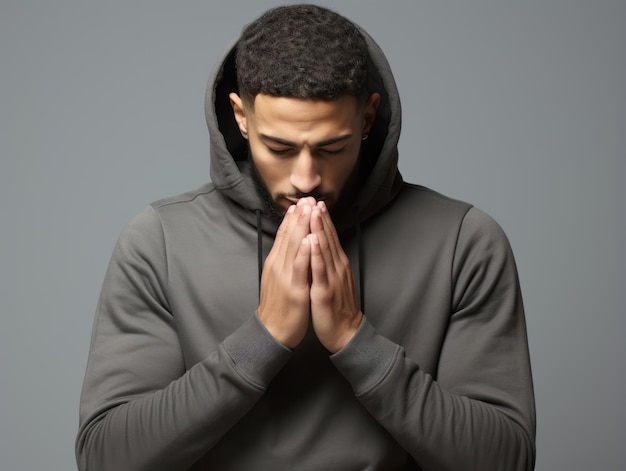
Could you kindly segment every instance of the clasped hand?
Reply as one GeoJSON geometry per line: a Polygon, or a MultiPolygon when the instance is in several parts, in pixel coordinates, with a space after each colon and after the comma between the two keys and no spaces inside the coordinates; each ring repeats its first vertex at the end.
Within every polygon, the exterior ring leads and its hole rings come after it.
{"type": "Polygon", "coordinates": [[[277,341],[290,348],[294,348],[303,340],[310,321],[321,344],[332,353],[337,352],[349,342],[360,324],[362,317],[358,304],[353,277],[348,258],[340,244],[336,231],[324,202],[316,202],[314,198],[308,196],[289,208],[279,228],[272,248],[265,262],[261,282],[261,290],[258,314],[261,321],[277,341]]]}

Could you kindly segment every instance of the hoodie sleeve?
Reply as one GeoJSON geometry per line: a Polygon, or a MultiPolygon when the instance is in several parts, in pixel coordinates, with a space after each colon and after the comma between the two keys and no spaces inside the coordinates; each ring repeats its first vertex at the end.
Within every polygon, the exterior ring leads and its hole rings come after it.
{"type": "Polygon", "coordinates": [[[96,314],[87,368],[81,398],[79,431],[76,444],[76,452],[79,469],[92,471],[105,470],[185,470],[203,456],[257,401],[273,377],[290,358],[290,350],[275,342],[255,315],[228,337],[202,361],[186,370],[173,316],[169,309],[167,298],[167,268],[165,244],[159,218],[154,209],[149,207],[135,218],[122,233],[114,251],[104,282],[96,314]]]}
{"type": "Polygon", "coordinates": [[[506,237],[498,225],[481,211],[472,208],[465,217],[460,230],[452,269],[453,285],[453,298],[448,330],[442,347],[436,377],[426,374],[415,361],[405,355],[405,349],[377,333],[374,327],[365,319],[350,343],[331,357],[335,365],[351,384],[358,398],[372,415],[414,458],[423,470],[499,470],[520,471],[533,469],[535,458],[535,409],[524,313],[514,259],[506,237]]]}

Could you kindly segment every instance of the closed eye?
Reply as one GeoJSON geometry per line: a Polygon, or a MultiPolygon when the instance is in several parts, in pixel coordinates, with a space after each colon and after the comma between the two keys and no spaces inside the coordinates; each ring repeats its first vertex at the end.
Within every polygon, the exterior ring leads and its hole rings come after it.
{"type": "Polygon", "coordinates": [[[272,154],[281,156],[286,155],[293,150],[291,148],[277,149],[276,148],[268,147],[268,149],[272,154]]]}
{"type": "Polygon", "coordinates": [[[338,149],[328,149],[324,148],[318,149],[323,153],[332,155],[335,154],[339,154],[343,152],[345,150],[345,146],[338,149]]]}

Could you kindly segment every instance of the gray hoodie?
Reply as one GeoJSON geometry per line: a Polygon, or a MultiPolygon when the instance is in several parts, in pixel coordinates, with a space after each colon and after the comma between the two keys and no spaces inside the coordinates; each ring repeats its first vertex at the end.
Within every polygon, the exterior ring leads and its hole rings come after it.
{"type": "Polygon", "coordinates": [[[371,60],[371,87],[383,96],[377,119],[361,154],[366,172],[349,215],[336,222],[356,276],[365,317],[351,343],[331,356],[310,332],[294,351],[276,342],[257,318],[259,267],[271,247],[278,221],[267,212],[247,168],[247,147],[236,128],[227,95],[236,88],[232,49],[227,52],[207,86],[206,112],[211,141],[211,182],[195,191],[153,203],[130,222],[121,235],[112,256],[98,304],[80,407],[80,427],[75,450],[80,470],[248,470],[531,470],[534,466],[534,403],[523,308],[513,256],[501,228],[480,210],[422,187],[403,183],[397,168],[397,146],[400,130],[400,102],[390,69],[378,46],[367,36],[371,60]]]}

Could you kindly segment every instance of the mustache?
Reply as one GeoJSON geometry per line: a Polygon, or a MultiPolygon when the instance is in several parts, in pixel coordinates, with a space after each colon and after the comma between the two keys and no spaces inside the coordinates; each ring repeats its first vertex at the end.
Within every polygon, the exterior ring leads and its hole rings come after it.
{"type": "Polygon", "coordinates": [[[313,197],[317,201],[325,201],[333,199],[335,193],[329,192],[308,192],[308,193],[296,191],[297,192],[285,193],[278,193],[275,198],[277,199],[284,198],[289,198],[298,199],[308,197],[313,197]]]}

